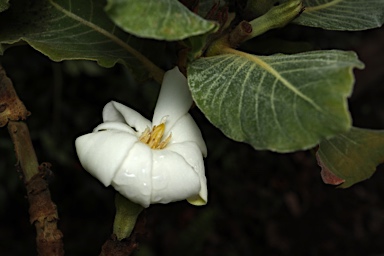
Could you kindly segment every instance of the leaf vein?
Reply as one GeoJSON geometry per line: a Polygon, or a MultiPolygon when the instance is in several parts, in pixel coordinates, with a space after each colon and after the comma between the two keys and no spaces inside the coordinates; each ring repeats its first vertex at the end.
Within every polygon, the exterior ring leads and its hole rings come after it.
{"type": "Polygon", "coordinates": [[[323,112],[322,108],[316,104],[313,100],[304,94],[300,91],[293,85],[290,82],[280,75],[281,74],[277,71],[270,65],[266,62],[262,60],[262,58],[242,52],[232,49],[226,49],[226,51],[247,59],[257,64],[269,73],[275,77],[288,89],[299,96],[305,101],[306,101],[311,105],[317,110],[320,112],[323,112]]]}

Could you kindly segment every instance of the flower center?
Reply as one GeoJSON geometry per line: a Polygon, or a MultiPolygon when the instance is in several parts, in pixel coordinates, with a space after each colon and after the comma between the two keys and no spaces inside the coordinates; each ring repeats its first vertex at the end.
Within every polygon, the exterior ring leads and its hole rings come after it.
{"type": "Polygon", "coordinates": [[[162,123],[160,125],[154,126],[151,131],[149,128],[146,128],[139,138],[140,141],[146,144],[152,149],[162,149],[166,147],[169,142],[171,138],[171,133],[166,139],[162,140],[162,139],[165,129],[165,125],[166,124],[162,123]]]}

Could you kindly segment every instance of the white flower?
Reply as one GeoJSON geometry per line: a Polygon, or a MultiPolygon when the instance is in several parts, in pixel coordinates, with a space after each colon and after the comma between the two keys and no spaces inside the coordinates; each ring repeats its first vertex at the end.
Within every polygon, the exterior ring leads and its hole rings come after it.
{"type": "Polygon", "coordinates": [[[167,203],[187,199],[191,204],[198,205],[207,204],[207,190],[203,158],[207,153],[206,146],[199,129],[188,112],[193,101],[185,78],[177,67],[165,73],[164,79],[154,113],[152,123],[133,109],[113,101],[108,103],[103,110],[103,123],[96,127],[93,132],[79,137],[75,142],[77,154],[84,169],[98,179],[106,186],[112,185],[117,191],[130,200],[145,207],[155,203],[167,203]]]}

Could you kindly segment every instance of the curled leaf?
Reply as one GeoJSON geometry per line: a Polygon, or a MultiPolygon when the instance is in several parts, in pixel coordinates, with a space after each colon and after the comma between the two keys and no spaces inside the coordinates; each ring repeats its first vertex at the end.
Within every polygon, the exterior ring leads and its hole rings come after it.
{"type": "Polygon", "coordinates": [[[322,168],[321,174],[324,182],[328,184],[339,185],[340,183],[342,188],[346,188],[371,177],[376,170],[377,165],[384,162],[384,130],[373,130],[356,128],[352,128],[350,131],[338,135],[330,139],[323,140],[319,145],[319,149],[316,155],[319,164],[322,168]]]}

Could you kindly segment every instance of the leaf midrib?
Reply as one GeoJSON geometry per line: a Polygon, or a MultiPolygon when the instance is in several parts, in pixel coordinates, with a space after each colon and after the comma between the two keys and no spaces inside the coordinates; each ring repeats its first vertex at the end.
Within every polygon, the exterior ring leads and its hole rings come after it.
{"type": "Polygon", "coordinates": [[[312,12],[328,8],[339,3],[340,2],[345,1],[343,0],[333,0],[333,1],[323,4],[315,6],[311,6],[305,7],[305,11],[303,12],[312,12]]]}
{"type": "Polygon", "coordinates": [[[257,64],[262,68],[275,77],[279,81],[288,89],[308,103],[320,112],[323,112],[323,109],[319,106],[311,99],[300,91],[292,84],[287,80],[283,77],[271,66],[267,63],[256,56],[239,51],[236,50],[231,48],[226,48],[224,51],[227,53],[237,55],[245,58],[257,64]]]}
{"type": "MultiPolygon", "coordinates": [[[[116,36],[112,34],[106,30],[98,26],[91,22],[86,20],[79,16],[69,11],[57,3],[56,4],[53,0],[49,0],[52,6],[65,15],[70,18],[77,21],[82,24],[90,28],[108,38],[124,49],[144,64],[144,65],[152,74],[154,78],[157,82],[161,83],[164,75],[164,71],[162,70],[152,62],[139,52],[126,43],[116,36]]],[[[91,14],[93,16],[93,10],[91,14]]]]}

